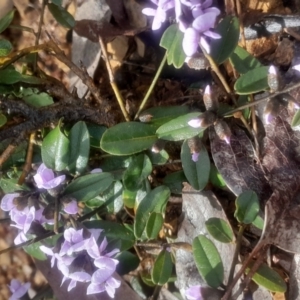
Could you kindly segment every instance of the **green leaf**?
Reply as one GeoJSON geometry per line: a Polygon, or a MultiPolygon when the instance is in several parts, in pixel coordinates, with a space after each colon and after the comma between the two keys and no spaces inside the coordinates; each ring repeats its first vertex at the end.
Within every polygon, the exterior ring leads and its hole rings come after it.
{"type": "Polygon", "coordinates": [[[110,213],[114,214],[119,212],[123,207],[123,197],[122,199],[123,186],[121,182],[117,181],[112,183],[110,187],[99,195],[99,200],[105,202],[107,206],[107,210],[109,214],[110,213]]]}
{"type": "Polygon", "coordinates": [[[86,168],[89,158],[90,142],[88,130],[86,125],[84,121],[79,121],[72,127],[69,136],[70,144],[68,169],[71,173],[76,174],[81,174],[86,168]]]}
{"type": "Polygon", "coordinates": [[[151,239],[156,239],[163,225],[164,219],[162,214],[161,213],[153,212],[151,213],[146,225],[146,235],[148,239],[153,240],[151,239]]]}
{"type": "Polygon", "coordinates": [[[235,49],[238,43],[240,34],[239,29],[239,22],[237,17],[227,16],[219,23],[215,29],[215,32],[221,35],[221,39],[212,39],[210,44],[211,52],[210,54],[216,63],[219,64],[223,63],[227,59],[228,59],[235,49]]]}
{"type": "Polygon", "coordinates": [[[210,160],[206,148],[202,145],[199,155],[197,163],[192,160],[192,156],[186,139],[182,146],[181,153],[181,158],[183,170],[186,177],[188,181],[194,189],[199,190],[203,190],[207,184],[209,180],[210,170],[210,160]]]}
{"type": "Polygon", "coordinates": [[[41,93],[37,94],[38,93],[33,93],[30,95],[24,96],[23,99],[26,103],[32,106],[37,107],[41,107],[50,105],[54,103],[53,99],[49,94],[45,93],[41,93]]]}
{"type": "Polygon", "coordinates": [[[233,233],[231,228],[228,223],[224,220],[219,218],[209,218],[205,223],[207,230],[211,235],[213,237],[217,240],[223,243],[229,243],[233,241],[233,233]]]}
{"type": "Polygon", "coordinates": [[[14,17],[15,10],[12,10],[6,14],[0,21],[0,33],[1,33],[9,26],[12,21],[14,17]]]}
{"type": "Polygon", "coordinates": [[[157,140],[157,136],[155,134],[155,128],[149,124],[145,124],[137,122],[126,122],[124,123],[120,123],[115,126],[110,128],[105,131],[102,137],[100,145],[101,149],[106,152],[115,155],[129,155],[143,151],[152,146],[155,141],[157,140]]]}
{"type": "Polygon", "coordinates": [[[222,188],[226,186],[226,184],[222,176],[218,171],[218,170],[214,164],[211,164],[210,173],[209,179],[212,184],[217,187],[222,188]]]}
{"type": "Polygon", "coordinates": [[[221,258],[215,245],[208,238],[203,235],[200,235],[194,239],[192,245],[195,262],[199,272],[203,278],[207,283],[209,285],[214,288],[218,288],[223,282],[224,276],[224,270],[221,258]]]}
{"type": "Polygon", "coordinates": [[[112,175],[109,173],[102,172],[104,173],[97,173],[85,175],[78,178],[71,182],[66,188],[62,194],[68,196],[73,197],[79,201],[86,201],[92,199],[104,191],[110,186],[114,179],[112,175]]]}
{"type": "Polygon", "coordinates": [[[116,268],[116,271],[120,276],[125,275],[132,271],[133,271],[138,268],[140,261],[138,257],[134,254],[128,251],[124,251],[119,255],[117,257],[117,261],[118,259],[119,263],[116,268]]]}
{"type": "Polygon", "coordinates": [[[20,81],[22,76],[20,73],[15,70],[11,68],[7,69],[0,70],[0,83],[3,84],[12,84],[16,83],[20,81]]]}
{"type": "Polygon", "coordinates": [[[167,153],[164,149],[157,153],[156,153],[152,151],[148,150],[147,153],[147,155],[150,159],[152,164],[155,165],[163,165],[168,161],[169,157],[168,153],[167,153]]]}
{"type": "Polygon", "coordinates": [[[237,46],[234,51],[231,55],[230,57],[230,61],[233,66],[240,74],[244,74],[248,72],[248,71],[262,66],[262,64],[254,57],[246,51],[246,50],[239,46],[237,46]]]}
{"type": "MultiPolygon", "coordinates": [[[[271,269],[268,265],[264,264],[262,264],[252,278],[253,281],[257,284],[273,292],[285,293],[287,288],[287,286],[285,282],[279,274],[275,271],[271,269]]],[[[245,270],[247,275],[248,274],[250,269],[249,268],[245,270]]],[[[250,267],[254,264],[252,262],[249,267],[252,268],[250,267]]]]}
{"type": "Polygon", "coordinates": [[[172,193],[177,194],[181,194],[182,192],[183,182],[186,182],[187,180],[184,174],[183,170],[175,172],[174,172],[167,175],[165,177],[163,180],[163,184],[169,187],[172,193]]]}
{"type": "Polygon", "coordinates": [[[133,207],[134,209],[136,197],[137,193],[136,191],[134,192],[124,189],[122,195],[123,202],[125,206],[132,209],[133,207]]]}
{"type": "Polygon", "coordinates": [[[238,78],[234,86],[235,89],[238,94],[249,94],[259,92],[269,88],[268,85],[267,77],[268,73],[268,66],[263,66],[249,71],[238,78]]]}
{"type": "Polygon", "coordinates": [[[90,136],[90,141],[91,147],[100,148],[100,142],[103,134],[106,130],[107,129],[105,126],[101,126],[93,124],[87,124],[88,131],[90,136]]]}
{"type": "Polygon", "coordinates": [[[253,222],[252,221],[252,225],[253,225],[258,228],[258,229],[263,230],[264,225],[264,221],[262,217],[259,215],[257,215],[257,216],[253,222]]]}
{"type": "Polygon", "coordinates": [[[143,154],[139,154],[133,156],[129,165],[123,175],[123,179],[124,187],[128,190],[133,192],[138,190],[143,180],[145,180],[150,174],[152,170],[152,165],[150,160],[147,155],[143,154]]]}
{"type": "Polygon", "coordinates": [[[0,127],[1,127],[6,124],[7,120],[6,116],[4,114],[0,114],[0,127]]]}
{"type": "Polygon", "coordinates": [[[297,110],[297,111],[293,117],[291,124],[292,127],[298,127],[296,126],[300,125],[300,110],[297,110]]]}
{"type": "Polygon", "coordinates": [[[147,119],[149,119],[149,123],[153,124],[153,125],[158,127],[171,120],[182,115],[188,114],[189,110],[188,106],[157,106],[148,109],[142,112],[140,116],[140,120],[147,119]]]}
{"type": "Polygon", "coordinates": [[[171,277],[173,265],[172,261],[171,254],[168,250],[164,250],[159,253],[159,254],[155,261],[154,266],[152,270],[152,280],[155,284],[159,285],[163,285],[168,282],[169,278],[171,277]]]}
{"type": "Polygon", "coordinates": [[[3,176],[0,180],[0,186],[3,191],[5,194],[12,193],[23,190],[27,190],[27,188],[18,184],[17,183],[18,180],[17,179],[13,179],[3,178],[3,176]]]}
{"type": "Polygon", "coordinates": [[[202,128],[194,128],[188,125],[188,122],[193,119],[198,117],[202,113],[197,112],[193,112],[182,116],[180,116],[164,124],[158,128],[156,132],[158,136],[158,138],[171,141],[178,141],[190,138],[197,135],[201,133],[206,129],[202,128]]]}
{"type": "Polygon", "coordinates": [[[4,39],[0,39],[0,57],[6,56],[11,52],[12,48],[12,44],[8,40],[4,39]]]}
{"type": "Polygon", "coordinates": [[[166,49],[167,53],[167,61],[168,65],[169,65],[173,64],[175,68],[181,68],[184,63],[186,56],[183,51],[182,44],[184,33],[180,31],[177,24],[173,24],[166,29],[162,37],[160,42],[160,46],[166,49]]]}
{"type": "Polygon", "coordinates": [[[127,225],[127,227],[121,224],[115,222],[99,220],[94,220],[92,221],[83,222],[85,226],[90,229],[95,228],[99,228],[104,230],[104,234],[109,240],[110,241],[114,240],[118,240],[121,242],[121,246],[120,250],[121,252],[131,248],[134,245],[135,241],[135,237],[133,233],[133,230],[132,225],[127,225]]]}
{"type": "Polygon", "coordinates": [[[61,6],[62,4],[62,0],[51,0],[51,2],[58,6],[61,6]]]}
{"type": "Polygon", "coordinates": [[[164,186],[159,186],[146,195],[139,204],[137,209],[136,214],[134,225],[134,233],[137,238],[141,238],[144,232],[147,223],[151,213],[154,212],[160,213],[164,213],[165,208],[168,200],[170,196],[170,191],[168,187],[164,186]]]}
{"type": "Polygon", "coordinates": [[[41,151],[43,161],[47,167],[57,171],[61,171],[65,169],[68,163],[69,159],[69,141],[61,131],[59,125],[56,128],[49,132],[47,136],[43,140],[41,151]]]}
{"type": "MultiPolygon", "coordinates": [[[[249,96],[247,95],[240,95],[239,99],[238,100],[237,105],[238,107],[249,103],[249,99],[248,101],[249,96]]],[[[251,112],[250,108],[245,108],[247,109],[242,110],[243,115],[246,120],[248,120],[250,118],[251,112]]]]}
{"type": "Polygon", "coordinates": [[[70,29],[74,27],[76,22],[72,15],[65,9],[62,6],[54,4],[55,3],[50,3],[47,5],[49,10],[58,23],[64,27],[68,28],[70,29]]]}
{"type": "Polygon", "coordinates": [[[46,260],[47,258],[47,257],[44,252],[41,251],[39,247],[42,246],[41,242],[35,242],[37,243],[30,244],[26,246],[23,247],[24,251],[30,255],[31,256],[39,260],[46,260]]]}
{"type": "Polygon", "coordinates": [[[234,215],[238,222],[246,224],[250,224],[255,220],[258,215],[260,209],[259,200],[257,194],[253,191],[249,190],[244,192],[237,197],[236,202],[236,210],[234,215]]]}

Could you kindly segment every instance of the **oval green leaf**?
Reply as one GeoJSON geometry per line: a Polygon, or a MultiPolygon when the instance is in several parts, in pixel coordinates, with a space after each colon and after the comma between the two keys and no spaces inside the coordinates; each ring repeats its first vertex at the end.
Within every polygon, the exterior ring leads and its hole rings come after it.
{"type": "Polygon", "coordinates": [[[41,149],[42,159],[47,167],[57,171],[61,171],[65,169],[68,163],[69,159],[69,141],[61,131],[59,125],[54,129],[44,138],[41,149]]]}
{"type": "Polygon", "coordinates": [[[12,49],[12,45],[8,40],[4,39],[0,39],[0,57],[6,56],[10,53],[12,49]]]}
{"type": "Polygon", "coordinates": [[[85,175],[78,178],[71,182],[66,188],[63,193],[64,196],[69,196],[74,198],[78,201],[86,201],[94,198],[100,193],[105,191],[112,183],[114,179],[112,175],[109,173],[102,172],[104,173],[98,173],[85,175]]]}
{"type": "Polygon", "coordinates": [[[244,192],[237,197],[236,202],[236,210],[234,215],[238,222],[245,224],[249,224],[253,222],[255,220],[258,215],[260,209],[259,200],[257,194],[253,191],[249,190],[244,192]]]}
{"type": "Polygon", "coordinates": [[[257,216],[253,222],[252,221],[252,225],[253,225],[258,228],[258,229],[263,230],[264,224],[264,219],[259,215],[257,215],[257,216]]]}
{"type": "Polygon", "coordinates": [[[75,20],[71,14],[64,8],[61,6],[57,5],[53,3],[50,3],[47,5],[49,10],[58,23],[64,27],[71,29],[72,28],[75,26],[75,20]]]}
{"type": "Polygon", "coordinates": [[[148,122],[158,127],[175,118],[188,113],[190,111],[189,110],[188,106],[159,106],[157,107],[153,107],[146,110],[141,113],[139,118],[141,120],[145,119],[150,121],[144,122],[148,123],[148,122]]]}
{"type": "Polygon", "coordinates": [[[32,93],[32,94],[24,96],[23,99],[26,103],[32,106],[37,107],[41,107],[50,105],[54,103],[53,99],[49,94],[45,93],[32,93]]]}
{"type": "Polygon", "coordinates": [[[215,29],[215,31],[221,35],[221,39],[212,39],[210,44],[211,52],[210,54],[216,63],[219,64],[223,63],[227,59],[228,59],[235,49],[238,43],[240,34],[239,27],[239,22],[237,17],[227,16],[219,23],[215,29]]]}
{"type": "Polygon", "coordinates": [[[154,266],[152,270],[152,280],[155,284],[159,285],[163,285],[168,282],[169,279],[172,273],[173,264],[172,261],[171,254],[168,250],[164,250],[162,251],[161,251],[156,260],[154,264],[154,266]]]}
{"type": "Polygon", "coordinates": [[[137,153],[147,149],[152,146],[157,139],[155,132],[155,128],[149,124],[145,124],[137,122],[127,122],[123,123],[120,123],[115,126],[110,128],[105,131],[102,137],[100,144],[101,149],[106,152],[115,155],[129,155],[137,153]]]}
{"type": "Polygon", "coordinates": [[[165,208],[168,200],[170,196],[170,191],[168,187],[164,186],[160,186],[154,189],[143,198],[139,204],[137,209],[136,214],[134,225],[134,233],[137,238],[141,238],[144,233],[148,220],[152,212],[164,213],[165,208]]]}
{"type": "Polygon", "coordinates": [[[78,174],[82,173],[85,169],[89,158],[90,142],[88,130],[86,125],[84,121],[79,121],[72,127],[69,136],[70,145],[69,156],[68,170],[74,174],[78,174]]]}
{"type": "Polygon", "coordinates": [[[6,14],[0,21],[0,33],[1,33],[9,26],[12,21],[14,17],[15,10],[12,10],[6,14]]]}
{"type": "Polygon", "coordinates": [[[163,225],[164,219],[162,214],[161,213],[153,212],[151,213],[146,225],[146,235],[148,239],[153,240],[151,239],[156,239],[163,225]]]}
{"type": "MultiPolygon", "coordinates": [[[[285,282],[279,274],[268,266],[269,265],[263,264],[262,264],[252,278],[253,281],[259,285],[273,292],[285,293],[287,288],[287,286],[285,282]]],[[[246,270],[246,274],[248,274],[250,269],[249,268],[246,270]]],[[[251,264],[250,267],[251,269],[251,264]]]]}
{"type": "Polygon", "coordinates": [[[144,180],[149,176],[152,170],[152,165],[150,160],[147,155],[143,154],[137,154],[139,155],[134,155],[131,159],[131,161],[128,167],[125,171],[123,175],[123,179],[124,187],[128,190],[133,192],[138,190],[139,189],[142,182],[144,180]]]}
{"type": "Polygon", "coordinates": [[[0,127],[1,127],[6,124],[7,120],[6,116],[4,114],[0,114],[0,127]]]}
{"type": "Polygon", "coordinates": [[[178,141],[190,138],[197,135],[201,133],[206,129],[202,128],[194,128],[188,125],[188,122],[193,119],[198,117],[202,113],[198,112],[194,112],[181,116],[180,116],[164,124],[158,128],[156,132],[159,138],[162,139],[172,141],[178,141]]]}
{"type": "Polygon", "coordinates": [[[211,164],[210,172],[210,176],[209,179],[212,184],[217,187],[222,188],[226,186],[226,184],[222,176],[219,172],[218,170],[214,164],[211,164]]]}
{"type": "Polygon", "coordinates": [[[160,46],[166,49],[167,53],[167,61],[168,65],[169,65],[173,64],[175,68],[181,68],[184,63],[186,56],[183,50],[182,45],[183,38],[184,34],[182,31],[180,31],[177,24],[173,24],[167,28],[162,37],[160,42],[160,46]]]}
{"type": "Polygon", "coordinates": [[[214,288],[218,288],[223,282],[224,276],[224,269],[221,258],[215,245],[208,238],[203,235],[200,235],[194,239],[192,245],[195,262],[199,272],[203,278],[207,283],[209,285],[214,288]]]}
{"type": "Polygon", "coordinates": [[[229,243],[233,241],[233,233],[231,228],[228,223],[224,220],[219,218],[209,218],[205,223],[206,227],[208,231],[211,235],[213,237],[217,240],[223,243],[229,243]]]}
{"type": "Polygon", "coordinates": [[[240,74],[244,74],[248,72],[248,71],[262,66],[260,62],[243,48],[239,46],[237,46],[233,53],[232,53],[230,57],[230,61],[233,66],[240,74]]]}
{"type": "Polygon", "coordinates": [[[249,71],[238,78],[234,86],[235,89],[238,94],[249,94],[259,92],[265,90],[269,88],[268,85],[267,77],[268,73],[268,66],[263,66],[249,71]]]}
{"type": "Polygon", "coordinates": [[[297,111],[293,117],[291,124],[292,127],[296,127],[296,126],[300,125],[300,110],[297,110],[297,111]]]}
{"type": "Polygon", "coordinates": [[[14,69],[13,68],[10,68],[6,69],[0,70],[0,83],[3,84],[13,84],[19,82],[21,79],[22,75],[14,69]]]}
{"type": "Polygon", "coordinates": [[[190,148],[188,146],[187,140],[182,144],[181,155],[181,159],[184,173],[188,181],[194,189],[199,190],[203,190],[207,184],[209,180],[210,172],[210,161],[209,156],[205,147],[202,145],[197,162],[192,161],[192,156],[190,152],[190,148]]]}
{"type": "Polygon", "coordinates": [[[41,242],[35,242],[37,243],[30,244],[26,246],[23,247],[24,251],[30,255],[31,256],[39,260],[43,260],[42,261],[47,259],[47,257],[44,252],[41,251],[39,247],[42,246],[41,242]]]}

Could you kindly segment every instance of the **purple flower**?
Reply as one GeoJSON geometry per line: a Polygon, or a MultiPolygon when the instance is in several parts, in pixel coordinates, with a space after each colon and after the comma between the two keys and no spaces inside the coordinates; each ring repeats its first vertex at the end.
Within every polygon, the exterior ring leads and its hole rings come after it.
{"type": "Polygon", "coordinates": [[[92,294],[98,293],[106,291],[111,298],[114,298],[115,290],[117,288],[120,286],[120,281],[116,280],[112,276],[115,271],[118,261],[107,257],[102,257],[95,260],[95,264],[99,269],[93,273],[91,280],[91,284],[88,287],[87,291],[87,295],[92,294]]]}
{"type": "Polygon", "coordinates": [[[300,64],[296,65],[291,68],[293,69],[300,72],[300,64]]]}
{"type": "Polygon", "coordinates": [[[199,285],[195,285],[197,286],[193,286],[186,290],[185,295],[187,299],[188,300],[202,300],[203,298],[201,292],[201,286],[199,285]]]}
{"type": "Polygon", "coordinates": [[[19,280],[15,279],[12,279],[10,285],[8,286],[11,292],[12,292],[12,296],[8,299],[11,300],[17,300],[19,299],[26,294],[29,289],[31,285],[30,283],[26,283],[22,284],[19,280]]]}
{"type": "Polygon", "coordinates": [[[157,7],[157,9],[150,8],[146,8],[142,10],[143,14],[144,14],[148,16],[154,16],[152,27],[153,30],[156,30],[160,28],[162,23],[166,20],[166,15],[167,17],[166,11],[168,11],[170,9],[174,8],[175,5],[174,0],[151,0],[157,7]]]}
{"type": "Polygon", "coordinates": [[[76,200],[72,200],[69,202],[64,204],[64,211],[69,214],[77,214],[78,212],[78,207],[77,202],[76,200]]]}
{"type": "Polygon", "coordinates": [[[20,196],[20,194],[18,193],[11,193],[13,194],[8,194],[4,195],[4,196],[1,201],[1,209],[4,211],[11,211],[17,209],[16,205],[14,203],[14,199],[20,196]]]}
{"type": "Polygon", "coordinates": [[[210,51],[210,47],[204,36],[211,37],[209,38],[216,39],[221,38],[220,35],[210,30],[210,28],[213,28],[215,23],[216,19],[220,12],[216,7],[215,9],[211,8],[206,12],[196,17],[192,24],[192,27],[188,28],[185,32],[183,40],[183,50],[187,56],[193,56],[197,51],[198,46],[199,42],[208,54],[210,51]]]}
{"type": "Polygon", "coordinates": [[[90,171],[91,174],[95,173],[99,173],[104,171],[100,168],[96,168],[90,171]]]}
{"type": "Polygon", "coordinates": [[[60,175],[62,176],[55,177],[54,172],[50,169],[46,167],[44,163],[42,163],[39,168],[38,167],[37,173],[34,177],[34,179],[38,188],[48,189],[46,190],[52,189],[60,185],[65,179],[65,175],[60,175]]]}

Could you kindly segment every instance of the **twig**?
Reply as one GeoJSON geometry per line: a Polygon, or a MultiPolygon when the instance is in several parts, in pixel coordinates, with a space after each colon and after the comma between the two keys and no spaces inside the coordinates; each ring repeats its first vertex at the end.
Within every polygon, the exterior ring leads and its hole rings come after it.
{"type": "Polygon", "coordinates": [[[295,89],[300,87],[300,82],[299,82],[289,87],[284,89],[284,90],[274,93],[268,95],[260,99],[241,106],[237,108],[227,112],[222,115],[224,116],[228,116],[233,114],[246,108],[248,108],[258,104],[266,101],[272,98],[285,93],[288,93],[295,89]]]}
{"type": "Polygon", "coordinates": [[[134,119],[136,120],[139,116],[139,115],[144,108],[153,90],[155,85],[157,82],[162,70],[167,59],[167,52],[165,52],[165,54],[158,69],[152,82],[144,98],[141,103],[137,112],[134,119]]]}
{"type": "Polygon", "coordinates": [[[244,29],[244,25],[242,19],[242,14],[241,3],[240,1],[242,0],[236,0],[237,15],[238,15],[240,27],[240,32],[242,47],[246,49],[247,51],[246,42],[244,29]]]}
{"type": "Polygon", "coordinates": [[[29,138],[28,145],[27,153],[25,163],[23,167],[22,173],[20,177],[19,176],[18,184],[21,185],[24,183],[26,177],[30,171],[31,170],[31,166],[33,154],[33,147],[35,139],[35,133],[31,133],[29,138]]]}
{"type": "Polygon", "coordinates": [[[106,47],[102,38],[99,35],[99,41],[104,60],[106,64],[106,66],[109,76],[111,86],[114,92],[124,117],[126,121],[130,121],[130,118],[126,109],[124,105],[124,101],[115,81],[115,80],[110,63],[108,57],[106,47]]]}

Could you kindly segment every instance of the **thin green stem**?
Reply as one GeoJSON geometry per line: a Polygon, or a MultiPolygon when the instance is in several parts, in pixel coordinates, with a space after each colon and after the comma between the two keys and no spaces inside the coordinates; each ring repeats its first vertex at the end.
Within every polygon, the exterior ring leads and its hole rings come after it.
{"type": "Polygon", "coordinates": [[[238,255],[240,251],[241,243],[243,235],[243,233],[245,229],[245,225],[244,224],[240,226],[237,237],[236,242],[235,252],[234,253],[230,270],[228,278],[228,285],[230,285],[233,279],[234,273],[238,258],[238,255]]]}
{"type": "Polygon", "coordinates": [[[134,119],[136,120],[139,116],[139,115],[144,108],[157,82],[163,68],[167,59],[167,52],[165,52],[165,54],[158,69],[152,82],[144,98],[141,103],[137,112],[134,119]]]}

